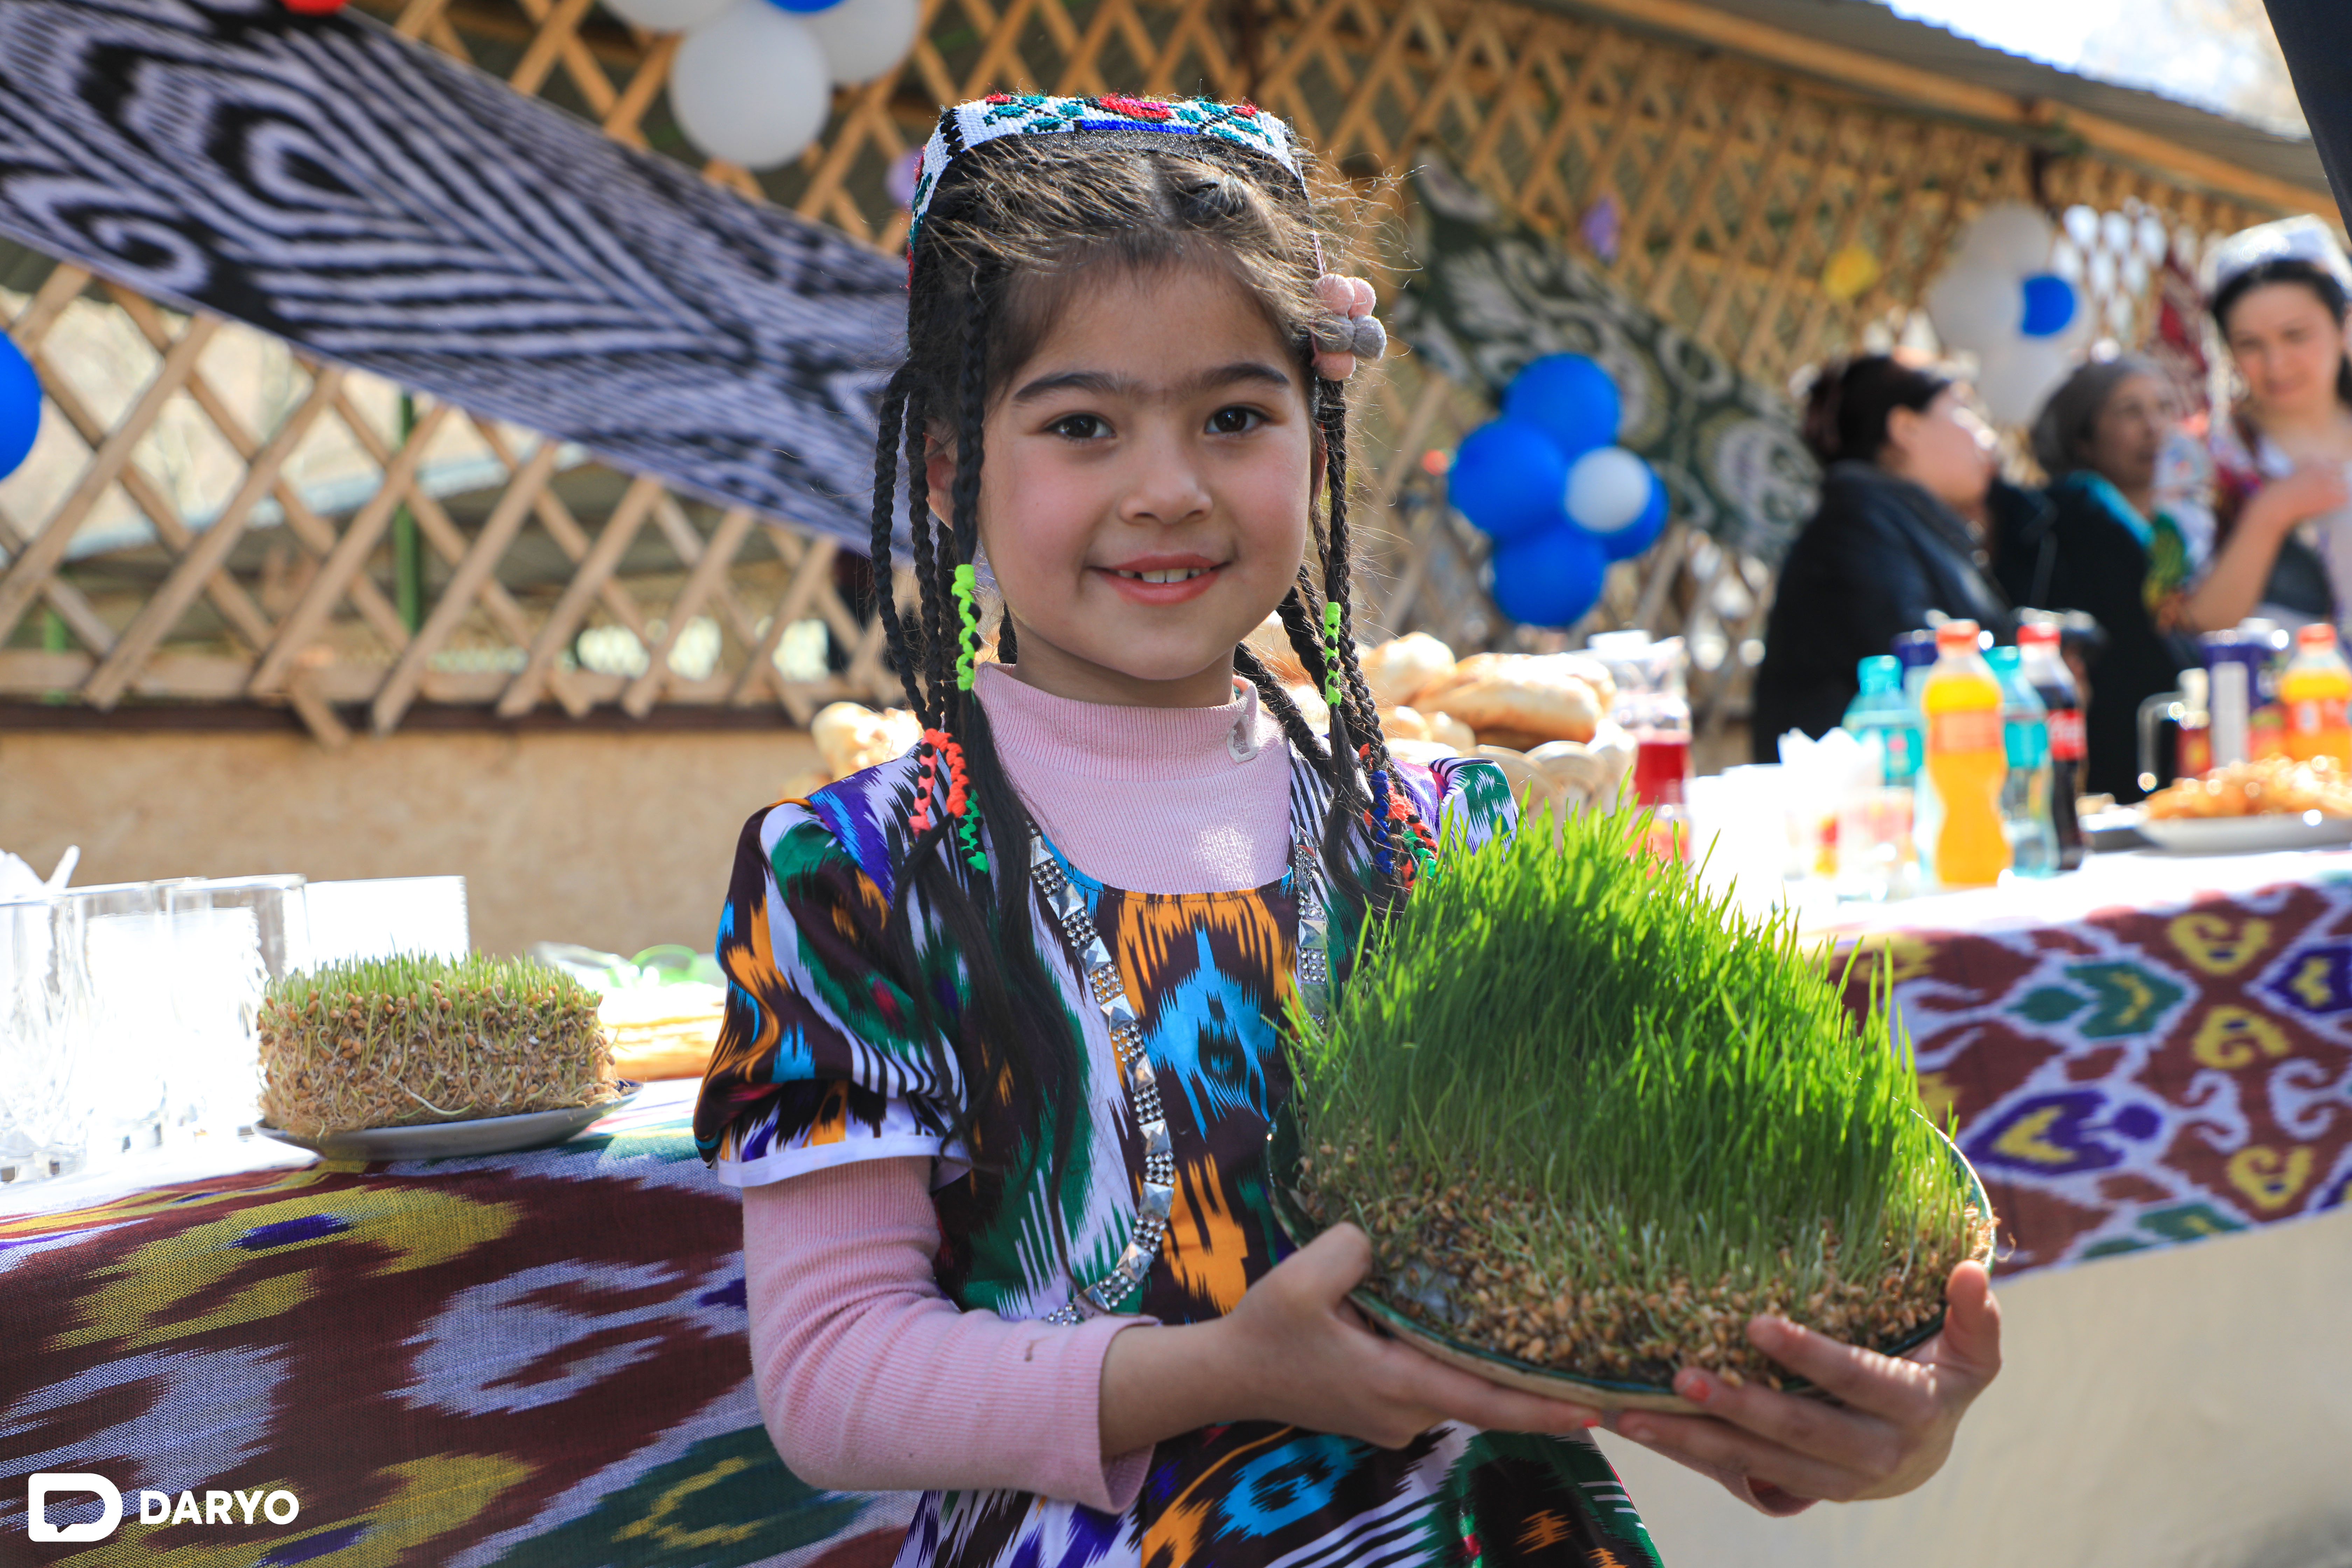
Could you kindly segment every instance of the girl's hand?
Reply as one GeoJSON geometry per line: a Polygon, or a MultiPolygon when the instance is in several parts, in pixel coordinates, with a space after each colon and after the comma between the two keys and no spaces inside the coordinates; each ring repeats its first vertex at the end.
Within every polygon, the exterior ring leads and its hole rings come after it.
{"type": "Polygon", "coordinates": [[[1948,1314],[1938,1334],[1902,1360],[1837,1342],[1779,1318],[1758,1317],[1747,1327],[1749,1341],[1774,1360],[1835,1395],[1839,1404],[1784,1394],[1753,1382],[1738,1387],[1695,1367],[1677,1374],[1675,1391],[1706,1409],[1703,1416],[1626,1411],[1612,1424],[1619,1434],[1718,1479],[1743,1500],[1769,1514],[1785,1517],[1822,1498],[1843,1501],[1894,1496],[1917,1488],[1942,1468],[1964,1410],[2000,1371],[2000,1315],[1984,1267],[1969,1261],[1956,1268],[1947,1289],[1948,1314]]]}
{"type": "Polygon", "coordinates": [[[1590,1409],[1505,1389],[1444,1365],[1402,1342],[1373,1334],[1345,1298],[1364,1279],[1371,1261],[1370,1243],[1359,1227],[1344,1224],[1334,1226],[1256,1281],[1232,1313],[1217,1322],[1237,1385],[1249,1391],[1250,1415],[1396,1448],[1447,1418],[1494,1430],[1569,1433],[1597,1426],[1600,1416],[1590,1409]]]}
{"type": "Polygon", "coordinates": [[[2262,488],[2246,505],[2245,521],[2256,527],[2281,535],[2307,519],[2344,508],[2352,499],[2342,467],[2331,463],[2302,467],[2262,488]]]}

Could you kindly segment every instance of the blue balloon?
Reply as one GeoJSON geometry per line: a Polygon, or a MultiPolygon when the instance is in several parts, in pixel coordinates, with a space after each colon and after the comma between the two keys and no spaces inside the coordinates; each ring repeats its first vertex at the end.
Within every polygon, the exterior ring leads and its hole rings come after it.
{"type": "Polygon", "coordinates": [[[2025,278],[2022,282],[2025,306],[2021,333],[2034,338],[2053,337],[2065,331],[2074,321],[2078,307],[2075,289],[2064,278],[2045,272],[2025,278]]]}
{"type": "Polygon", "coordinates": [[[42,393],[37,374],[25,355],[5,334],[0,334],[0,479],[13,473],[27,458],[37,435],[42,413],[42,393]]]}
{"type": "Polygon", "coordinates": [[[1633,524],[1613,533],[1597,537],[1606,559],[1612,562],[1632,559],[1642,554],[1654,543],[1664,530],[1669,516],[1668,496],[1663,481],[1652,471],[1650,499],[1642,514],[1633,524]]]}
{"type": "Polygon", "coordinates": [[[1580,619],[1600,597],[1607,565],[1600,544],[1591,536],[1570,526],[1564,525],[1497,549],[1493,558],[1493,596],[1503,612],[1523,625],[1565,628],[1580,619]]]}
{"type": "Polygon", "coordinates": [[[1482,425],[1463,439],[1448,476],[1452,503],[1477,527],[1499,542],[1531,535],[1559,521],[1569,465],[1553,442],[1532,426],[1507,418],[1482,425]]]}
{"type": "Polygon", "coordinates": [[[1505,417],[1524,422],[1545,432],[1570,461],[1587,451],[1616,442],[1622,416],[1622,402],[1618,388],[1605,369],[1587,355],[1566,353],[1545,356],[1527,364],[1509,385],[1504,399],[1505,417]]]}

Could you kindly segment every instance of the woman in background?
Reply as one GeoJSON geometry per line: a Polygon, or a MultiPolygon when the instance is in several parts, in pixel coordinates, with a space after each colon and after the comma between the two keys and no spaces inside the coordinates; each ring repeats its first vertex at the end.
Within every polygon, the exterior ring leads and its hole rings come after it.
{"type": "Polygon", "coordinates": [[[2137,710],[2147,697],[2174,689],[2180,669],[2197,658],[2193,633],[2236,624],[2272,570],[2283,538],[2275,499],[2214,554],[2215,522],[2201,496],[2159,485],[2160,469],[2194,471],[2170,387],[2153,364],[2127,356],[2084,364],[2052,395],[2032,429],[2034,456],[2050,478],[2048,508],[1998,541],[1997,572],[2007,595],[2018,605],[2087,612],[2100,623],[2107,642],[2087,668],[2085,790],[2137,799],[2137,710]]]}
{"type": "Polygon", "coordinates": [[[1808,395],[1802,435],[1826,469],[1819,507],[1788,555],[1768,622],[1764,658],[1756,680],[1750,733],[1757,761],[1776,762],[1780,737],[1792,728],[1816,738],[1839,723],[1858,689],[1857,663],[1865,657],[1887,654],[1894,637],[1947,617],[1973,619],[2006,639],[2011,618],[2008,602],[1988,574],[1986,551],[1960,513],[1980,508],[1994,475],[1990,435],[1945,376],[1875,353],[1824,368],[1808,395]]]}
{"type": "Polygon", "coordinates": [[[2215,509],[2223,552],[2212,567],[2196,628],[2221,628],[2256,613],[2288,626],[2339,618],[2352,601],[2352,508],[2346,470],[2352,462],[2352,365],[2347,356],[2347,289],[2352,289],[2352,267],[2325,225],[2305,216],[2259,226],[2223,241],[2212,258],[2211,310],[2245,389],[2242,402],[2213,423],[2210,444],[2216,479],[2215,509]],[[2242,530],[2263,544],[2233,560],[2225,546],[2242,530]]]}

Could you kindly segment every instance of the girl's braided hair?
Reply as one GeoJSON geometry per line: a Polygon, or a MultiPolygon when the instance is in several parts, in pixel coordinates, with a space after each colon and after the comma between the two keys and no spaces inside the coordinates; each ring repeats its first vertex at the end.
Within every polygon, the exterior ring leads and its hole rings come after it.
{"type": "MultiPolygon", "coordinates": [[[[1097,268],[1221,268],[1241,283],[1295,352],[1325,458],[1326,479],[1313,554],[1277,612],[1299,661],[1318,689],[1338,688],[1327,734],[1318,737],[1276,677],[1243,646],[1234,664],[1331,789],[1321,853],[1336,892],[1376,916],[1394,906],[1412,873],[1409,857],[1383,855],[1368,885],[1353,868],[1371,803],[1366,778],[1395,776],[1368,685],[1358,668],[1350,626],[1348,415],[1342,385],[1314,374],[1315,282],[1333,238],[1321,233],[1301,182],[1266,155],[1216,138],[1108,131],[1095,133],[1004,137],[960,152],[930,196],[910,258],[907,357],[884,391],[876,454],[871,548],[878,568],[891,561],[901,466],[916,599],[904,611],[893,602],[887,570],[877,570],[877,595],[890,657],[923,729],[952,736],[964,755],[972,797],[994,840],[983,868],[958,853],[945,813],[915,832],[906,850],[891,915],[889,946],[910,977],[918,973],[908,913],[912,889],[964,954],[968,993],[957,1016],[946,1016],[930,984],[909,988],[933,1013],[932,1050],[953,1049],[972,1105],[943,1109],[983,1167],[1044,1153],[1033,1135],[1048,1132],[1055,1166],[1070,1139],[1076,1036],[1038,942],[1047,908],[1030,874],[1024,810],[998,757],[982,705],[955,679],[961,631],[952,578],[977,552],[985,415],[1004,381],[1034,354],[1060,303],[1097,268]],[[943,522],[932,516],[925,458],[940,447],[954,452],[955,478],[943,522]],[[1339,606],[1339,671],[1331,681],[1323,634],[1326,604],[1339,606]]],[[[1018,658],[1011,614],[999,629],[998,658],[1018,658]]]]}

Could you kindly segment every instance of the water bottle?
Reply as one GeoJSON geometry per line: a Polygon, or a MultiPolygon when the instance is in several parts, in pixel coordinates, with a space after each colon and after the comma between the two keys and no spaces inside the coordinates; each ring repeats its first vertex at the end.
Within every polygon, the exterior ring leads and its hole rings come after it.
{"type": "Polygon", "coordinates": [[[2081,793],[2086,749],[2084,723],[2075,682],[2060,652],[2060,628],[2051,621],[2030,621],[2020,626],[2018,639],[2022,674],[2046,709],[2052,776],[2051,814],[2057,842],[2060,869],[2071,870],[2079,867],[2085,853],[2074,801],[2081,793]]]}
{"type": "Polygon", "coordinates": [[[1841,809],[1837,846],[1838,893],[1843,898],[1884,901],[1913,891],[1915,851],[1912,837],[1914,788],[1922,755],[1917,714],[1903,693],[1903,665],[1891,655],[1862,659],[1858,668],[1860,690],[1843,720],[1843,728],[1858,738],[1877,760],[1877,773],[1871,787],[1856,791],[1841,809]]]}
{"type": "Polygon", "coordinates": [[[2011,868],[2021,877],[2053,877],[2061,868],[2059,844],[2052,813],[2053,771],[2046,707],[2023,674],[2021,649],[1998,647],[1985,656],[2000,686],[2003,747],[2008,766],[2000,798],[2003,832],[2010,847],[2011,868]]]}

